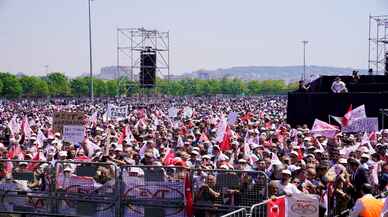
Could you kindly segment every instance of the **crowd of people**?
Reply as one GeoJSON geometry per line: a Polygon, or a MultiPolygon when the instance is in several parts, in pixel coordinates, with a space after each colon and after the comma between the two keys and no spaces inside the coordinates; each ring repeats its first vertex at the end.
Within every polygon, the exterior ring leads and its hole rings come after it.
{"type": "MultiPolygon", "coordinates": [[[[37,189],[45,189],[47,185],[49,163],[14,162],[11,166],[7,160],[75,161],[86,162],[103,162],[118,166],[160,166],[185,168],[167,173],[178,179],[183,179],[185,175],[179,176],[180,171],[187,169],[195,170],[194,203],[207,205],[206,201],[217,202],[224,194],[235,195],[234,204],[242,204],[247,201],[257,202],[266,197],[304,193],[320,195],[322,214],[332,209],[335,214],[360,205],[358,199],[370,194],[376,195],[385,192],[388,186],[388,129],[370,133],[366,138],[365,133],[339,133],[333,138],[311,133],[307,125],[290,127],[287,123],[287,96],[266,96],[244,97],[212,96],[214,97],[165,97],[129,98],[99,98],[92,102],[87,99],[54,99],[50,101],[3,101],[0,105],[0,153],[2,160],[0,170],[0,179],[12,181],[14,172],[29,171],[33,172],[33,179],[24,184],[24,188],[37,189]],[[62,111],[80,112],[84,113],[85,139],[77,144],[64,140],[61,132],[56,132],[53,128],[53,113],[62,111]],[[226,191],[217,187],[218,183],[223,183],[221,176],[213,171],[224,171],[224,179],[229,172],[238,171],[238,186],[226,191]],[[106,118],[106,110],[108,103],[119,106],[128,105],[128,116],[119,120],[106,118]],[[173,107],[176,114],[170,113],[173,107]]],[[[117,177],[114,167],[99,165],[95,178],[96,182],[102,185],[117,177]]],[[[59,165],[57,171],[67,177],[77,172],[76,164],[66,163],[59,165]]],[[[139,176],[146,174],[144,169],[131,167],[127,174],[139,176]]],[[[357,216],[362,211],[358,208],[352,211],[352,215],[357,216]]],[[[211,210],[202,215],[212,216],[211,210]]]]}

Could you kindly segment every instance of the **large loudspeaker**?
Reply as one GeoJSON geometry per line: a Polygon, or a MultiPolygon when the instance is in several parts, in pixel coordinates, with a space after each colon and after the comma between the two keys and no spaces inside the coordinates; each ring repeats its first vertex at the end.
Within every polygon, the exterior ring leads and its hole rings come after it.
{"type": "Polygon", "coordinates": [[[155,82],[156,62],[156,52],[150,48],[145,49],[147,50],[141,51],[141,55],[140,60],[141,60],[140,71],[140,84],[142,88],[152,88],[155,86],[155,82]]]}

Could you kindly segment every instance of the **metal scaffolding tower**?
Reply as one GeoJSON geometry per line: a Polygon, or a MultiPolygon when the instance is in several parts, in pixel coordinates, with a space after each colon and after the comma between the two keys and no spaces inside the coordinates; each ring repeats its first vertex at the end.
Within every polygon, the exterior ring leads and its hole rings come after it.
{"type": "Polygon", "coordinates": [[[144,28],[117,28],[117,65],[116,78],[118,81],[118,89],[127,81],[131,81],[138,82],[140,73],[141,63],[140,55],[143,50],[151,49],[156,52],[156,76],[161,79],[165,79],[170,80],[170,52],[169,32],[161,32],[157,30],[148,30],[144,28]]]}
{"type": "Polygon", "coordinates": [[[388,46],[387,48],[388,40],[388,15],[383,15],[381,16],[369,16],[369,50],[368,69],[373,70],[373,74],[384,74],[385,64],[386,60],[385,56],[388,51],[388,46]]]}

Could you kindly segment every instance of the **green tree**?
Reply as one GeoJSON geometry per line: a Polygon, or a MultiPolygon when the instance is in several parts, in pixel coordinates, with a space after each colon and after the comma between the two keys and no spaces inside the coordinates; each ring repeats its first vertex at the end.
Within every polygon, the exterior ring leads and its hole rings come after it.
{"type": "Polygon", "coordinates": [[[81,77],[83,78],[77,78],[70,81],[71,94],[74,96],[79,96],[77,97],[84,96],[88,96],[89,91],[89,87],[88,84],[89,79],[85,77],[81,77]]]}
{"type": "Polygon", "coordinates": [[[8,73],[0,73],[0,80],[3,85],[1,92],[3,96],[4,96],[7,98],[16,98],[22,95],[22,87],[19,81],[16,76],[8,73]]]}
{"type": "Polygon", "coordinates": [[[28,97],[41,97],[48,96],[49,92],[48,86],[46,82],[40,78],[39,77],[31,76],[24,76],[20,78],[19,81],[22,87],[22,90],[23,96],[28,97]]]}
{"type": "Polygon", "coordinates": [[[56,72],[54,73],[49,74],[43,79],[47,82],[50,93],[50,95],[55,96],[66,96],[70,95],[71,91],[70,84],[68,78],[62,73],[56,72]]]}
{"type": "Polygon", "coordinates": [[[3,83],[0,79],[0,96],[2,96],[3,83]]]}

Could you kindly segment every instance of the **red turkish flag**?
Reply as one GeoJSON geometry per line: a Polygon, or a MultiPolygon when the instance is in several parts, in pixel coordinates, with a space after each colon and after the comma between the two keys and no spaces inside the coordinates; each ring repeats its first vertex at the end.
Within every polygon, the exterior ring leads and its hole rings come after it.
{"type": "Polygon", "coordinates": [[[185,196],[185,208],[187,216],[188,217],[193,217],[193,202],[192,191],[192,187],[189,175],[189,173],[187,173],[184,180],[185,196]]]}
{"type": "Polygon", "coordinates": [[[351,118],[352,110],[352,104],[351,104],[348,109],[348,111],[344,116],[342,120],[342,125],[344,126],[348,126],[349,122],[351,118]]]}
{"type": "Polygon", "coordinates": [[[267,204],[267,217],[286,217],[286,197],[282,196],[284,197],[281,197],[269,200],[267,204]]]}
{"type": "Polygon", "coordinates": [[[224,136],[222,141],[220,145],[220,149],[223,151],[226,151],[231,149],[231,142],[232,132],[229,126],[227,126],[225,130],[224,136]]]}

